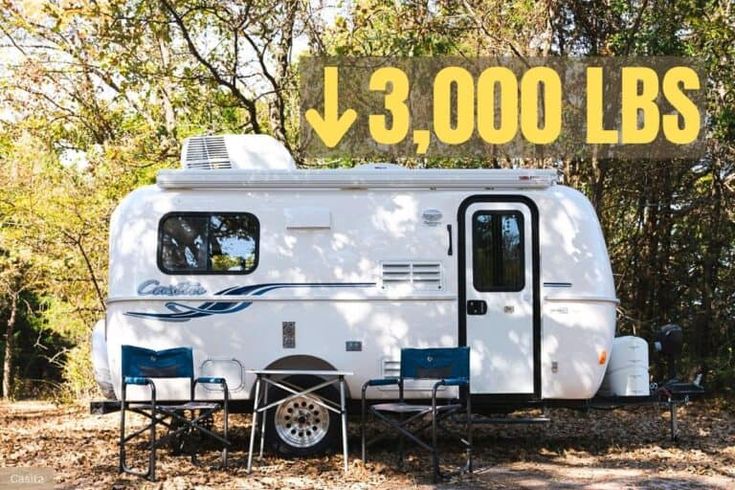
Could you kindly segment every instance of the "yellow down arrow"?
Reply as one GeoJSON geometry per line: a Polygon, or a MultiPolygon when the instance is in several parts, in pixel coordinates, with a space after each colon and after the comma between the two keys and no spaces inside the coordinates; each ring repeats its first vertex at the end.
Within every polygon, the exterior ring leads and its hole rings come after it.
{"type": "Polygon", "coordinates": [[[357,118],[357,113],[352,109],[347,109],[340,117],[338,107],[338,67],[324,67],[324,117],[321,116],[318,111],[314,109],[306,110],[305,117],[327,148],[333,148],[338,144],[357,118]]]}

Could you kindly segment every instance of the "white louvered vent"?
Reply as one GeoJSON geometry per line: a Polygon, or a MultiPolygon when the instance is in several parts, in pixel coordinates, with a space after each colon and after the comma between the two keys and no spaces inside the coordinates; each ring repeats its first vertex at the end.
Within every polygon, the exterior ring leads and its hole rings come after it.
{"type": "Polygon", "coordinates": [[[382,364],[382,378],[396,378],[400,376],[400,361],[387,358],[384,358],[382,364]]]}
{"type": "Polygon", "coordinates": [[[402,262],[381,262],[381,283],[383,289],[404,288],[409,288],[417,290],[442,290],[442,272],[441,263],[437,262],[402,262]]]}
{"type": "Polygon", "coordinates": [[[205,136],[203,137],[194,137],[187,139],[182,157],[182,164],[185,169],[200,170],[231,169],[232,165],[225,141],[224,136],[205,136]]]}

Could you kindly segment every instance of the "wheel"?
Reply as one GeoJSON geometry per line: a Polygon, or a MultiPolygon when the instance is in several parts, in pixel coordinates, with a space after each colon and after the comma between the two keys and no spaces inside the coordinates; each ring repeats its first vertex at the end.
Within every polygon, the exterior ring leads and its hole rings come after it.
{"type": "MultiPolygon", "coordinates": [[[[314,402],[315,396],[305,395],[296,398],[275,408],[268,411],[266,423],[266,439],[274,450],[282,456],[308,456],[320,454],[333,450],[337,444],[340,428],[340,419],[339,415],[314,402]]],[[[293,376],[285,379],[287,383],[306,388],[322,383],[323,379],[310,376],[293,376]]],[[[316,391],[319,395],[338,404],[339,395],[334,386],[329,386],[316,391]]],[[[276,400],[284,397],[289,394],[276,387],[269,387],[268,400],[276,400]]]]}

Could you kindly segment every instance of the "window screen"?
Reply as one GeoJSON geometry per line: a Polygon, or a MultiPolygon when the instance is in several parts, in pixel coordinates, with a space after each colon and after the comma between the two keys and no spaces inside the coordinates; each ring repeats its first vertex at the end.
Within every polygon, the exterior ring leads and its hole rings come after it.
{"type": "Polygon", "coordinates": [[[161,222],[159,232],[159,266],[165,273],[242,273],[248,273],[255,269],[257,264],[259,225],[256,217],[248,213],[173,213],[165,216],[161,222]]]}
{"type": "Polygon", "coordinates": [[[473,278],[474,286],[477,291],[521,291],[525,285],[524,250],[524,225],[523,216],[520,212],[500,211],[479,211],[473,214],[472,222],[473,244],[473,278]]]}

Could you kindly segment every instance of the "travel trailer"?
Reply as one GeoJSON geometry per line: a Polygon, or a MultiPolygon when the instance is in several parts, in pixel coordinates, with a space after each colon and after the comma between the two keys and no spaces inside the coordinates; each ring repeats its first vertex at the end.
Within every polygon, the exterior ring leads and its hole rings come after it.
{"type": "MultiPolygon", "coordinates": [[[[194,137],[184,143],[181,169],[159,171],[156,184],[137,189],[124,199],[112,215],[110,226],[109,296],[106,320],[98,325],[94,336],[95,370],[110,396],[120,397],[120,346],[127,344],[156,349],[192,346],[198,375],[226,377],[232,400],[251,400],[254,378],[247,369],[336,369],[354,372],[348,379],[349,398],[359,399],[361,386],[368,379],[396,375],[401,347],[471,346],[471,406],[479,410],[499,402],[522,402],[590,400],[600,388],[610,357],[615,331],[617,298],[603,234],[593,207],[581,193],[558,183],[553,170],[409,169],[389,164],[369,164],[350,169],[296,169],[292,157],[281,144],[266,135],[194,137]]],[[[187,387],[162,382],[158,388],[158,400],[185,399],[187,387]]],[[[397,398],[395,385],[370,391],[372,398],[397,398]]],[[[427,396],[427,385],[407,385],[408,397],[427,396]]],[[[214,387],[200,388],[202,397],[216,399],[223,395],[214,387]]]]}

